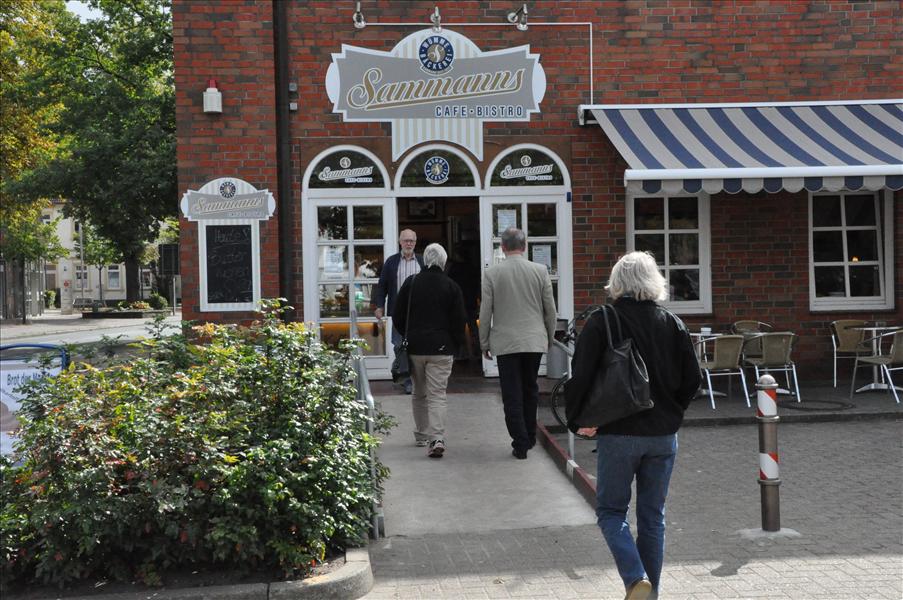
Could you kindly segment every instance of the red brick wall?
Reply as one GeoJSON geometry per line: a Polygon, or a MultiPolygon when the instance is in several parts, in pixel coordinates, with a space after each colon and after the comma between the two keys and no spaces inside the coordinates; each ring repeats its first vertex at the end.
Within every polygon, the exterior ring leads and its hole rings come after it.
{"type": "MultiPolygon", "coordinates": [[[[624,163],[599,127],[578,127],[576,105],[590,102],[589,29],[587,25],[543,27],[536,22],[592,22],[594,103],[724,102],[856,99],[900,97],[903,68],[903,9],[898,2],[804,2],[800,1],[698,2],[689,0],[532,2],[529,6],[531,27],[524,33],[512,27],[454,27],[455,22],[501,23],[517,3],[505,2],[464,1],[439,3],[444,25],[469,37],[484,51],[526,44],[540,54],[548,84],[541,110],[529,123],[487,123],[484,138],[512,145],[531,135],[568,146],[573,191],[575,307],[600,301],[607,272],[625,247],[624,163]]],[[[174,0],[180,189],[194,189],[213,177],[231,174],[275,191],[276,175],[271,1],[174,0]],[[213,118],[201,112],[201,94],[208,75],[220,80],[224,98],[224,115],[213,118]]],[[[691,324],[709,323],[722,328],[738,318],[761,318],[801,333],[800,354],[818,374],[816,362],[829,347],[827,323],[848,314],[809,312],[806,194],[714,195],[711,206],[714,314],[686,319],[691,324]]],[[[385,148],[377,152],[392,173],[397,165],[385,151],[390,126],[378,123],[344,123],[333,112],[323,85],[331,54],[347,44],[386,51],[417,28],[377,26],[373,23],[422,22],[425,28],[436,2],[363,1],[362,10],[370,26],[358,31],[351,24],[352,3],[297,1],[289,6],[290,80],[298,82],[300,110],[291,114],[293,198],[300,201],[302,178],[312,147],[358,139],[367,147],[385,148]]],[[[244,315],[198,314],[196,227],[183,227],[182,252],[187,318],[233,319],[244,315]]],[[[277,215],[264,228],[264,296],[278,294],[277,215]]],[[[903,207],[898,200],[895,212],[896,290],[903,296],[903,207]]],[[[295,272],[293,304],[301,308],[301,224],[294,223],[295,272]]],[[[903,307],[891,313],[865,314],[865,319],[902,320],[903,307]]],[[[485,171],[492,154],[488,148],[480,171],[485,171]]]]}
{"type": "MultiPolygon", "coordinates": [[[[178,171],[180,192],[199,189],[204,183],[218,177],[232,176],[245,180],[260,189],[276,190],[275,80],[271,3],[251,0],[179,1],[173,3],[176,103],[177,107],[178,171]],[[202,96],[210,77],[215,78],[223,99],[223,114],[203,113],[202,96]]],[[[198,226],[181,219],[180,252],[183,289],[183,318],[190,320],[230,321],[251,318],[247,313],[200,313],[198,270],[198,226]]],[[[278,263],[278,221],[274,218],[261,224],[261,282],[263,297],[279,296],[278,263]]]]}

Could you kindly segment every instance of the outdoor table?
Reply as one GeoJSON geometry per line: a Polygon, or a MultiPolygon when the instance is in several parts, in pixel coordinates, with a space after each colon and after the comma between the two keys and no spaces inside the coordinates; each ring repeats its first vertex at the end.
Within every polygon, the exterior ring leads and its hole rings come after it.
{"type": "MultiPolygon", "coordinates": [[[[901,326],[874,325],[876,326],[869,326],[851,327],[851,329],[872,333],[871,339],[873,355],[880,356],[882,352],[880,335],[899,330],[901,326]]],[[[872,370],[873,372],[873,382],[867,384],[854,391],[856,393],[877,390],[888,390],[890,387],[888,383],[884,382],[879,368],[875,365],[872,370]]],[[[897,387],[896,389],[903,391],[903,388],[897,387]]]]}

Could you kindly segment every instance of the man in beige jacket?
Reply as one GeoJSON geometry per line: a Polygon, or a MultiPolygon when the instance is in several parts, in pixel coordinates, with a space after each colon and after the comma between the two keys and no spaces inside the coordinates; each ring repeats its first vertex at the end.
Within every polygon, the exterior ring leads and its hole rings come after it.
{"type": "Polygon", "coordinates": [[[488,269],[483,276],[480,315],[480,345],[485,357],[490,360],[494,355],[497,359],[506,425],[512,440],[513,455],[519,459],[527,459],[527,451],[535,445],[538,396],[537,374],[542,355],[547,351],[554,332],[556,321],[556,310],[551,281],[547,268],[543,265],[531,262],[524,256],[526,241],[523,231],[510,227],[501,234],[501,246],[506,258],[499,264],[488,269]]]}

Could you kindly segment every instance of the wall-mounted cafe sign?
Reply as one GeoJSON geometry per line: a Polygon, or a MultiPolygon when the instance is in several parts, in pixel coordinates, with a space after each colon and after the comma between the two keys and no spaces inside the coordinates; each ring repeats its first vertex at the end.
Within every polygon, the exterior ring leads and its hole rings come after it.
{"type": "Polygon", "coordinates": [[[359,152],[343,149],[331,153],[322,158],[315,166],[308,184],[309,188],[338,188],[385,187],[384,179],[380,170],[369,157],[359,152]]]}
{"type": "Polygon", "coordinates": [[[537,180],[544,181],[550,181],[554,178],[551,174],[553,169],[553,164],[547,164],[533,165],[531,156],[525,154],[519,158],[520,167],[513,167],[510,163],[505,165],[500,172],[501,179],[512,179],[523,178],[529,181],[533,181],[537,180]]]}
{"type": "Polygon", "coordinates": [[[334,104],[333,111],[341,114],[345,121],[383,121],[392,123],[394,161],[409,148],[426,141],[447,140],[465,147],[482,161],[482,124],[486,121],[529,121],[531,113],[539,112],[539,104],[545,95],[546,79],[538,54],[531,54],[527,45],[484,53],[469,39],[453,31],[427,29],[406,36],[389,53],[342,44],[342,52],[331,56],[333,61],[327,72],[326,85],[328,95],[334,104]]]}
{"type": "Polygon", "coordinates": [[[180,206],[185,217],[192,221],[218,219],[251,219],[268,220],[275,211],[275,200],[268,190],[258,190],[250,184],[238,178],[219,178],[207,183],[197,191],[189,190],[183,195],[180,206]]]}
{"type": "Polygon", "coordinates": [[[563,174],[554,159],[547,154],[537,149],[523,149],[510,152],[498,162],[491,176],[490,185],[495,186],[505,186],[564,185],[563,174]]]}

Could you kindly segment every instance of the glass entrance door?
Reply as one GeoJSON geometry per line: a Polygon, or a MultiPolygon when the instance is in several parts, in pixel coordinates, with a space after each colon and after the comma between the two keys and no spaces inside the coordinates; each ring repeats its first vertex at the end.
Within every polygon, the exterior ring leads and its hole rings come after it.
{"type": "Polygon", "coordinates": [[[380,199],[355,198],[351,199],[319,199],[313,201],[315,228],[306,226],[305,269],[305,319],[319,324],[321,340],[332,345],[351,337],[363,339],[366,343],[363,352],[370,377],[379,378],[388,376],[392,351],[387,339],[388,320],[378,320],[369,304],[386,257],[396,252],[396,217],[393,203],[380,199]]]}
{"type": "MultiPolygon", "coordinates": [[[[510,227],[518,227],[525,232],[527,240],[526,258],[546,266],[551,278],[558,316],[569,319],[573,312],[571,233],[570,208],[565,194],[544,195],[500,195],[481,198],[481,256],[484,270],[504,260],[504,255],[501,250],[501,232],[510,227]]],[[[485,376],[498,376],[498,371],[495,359],[488,361],[483,358],[483,370],[485,376]]],[[[545,356],[539,373],[545,375],[545,356]]]]}

